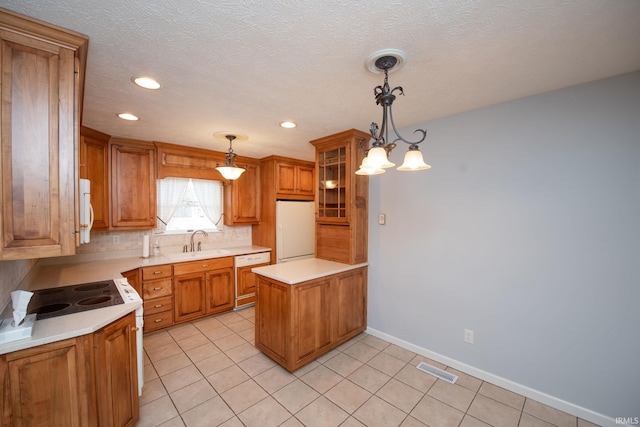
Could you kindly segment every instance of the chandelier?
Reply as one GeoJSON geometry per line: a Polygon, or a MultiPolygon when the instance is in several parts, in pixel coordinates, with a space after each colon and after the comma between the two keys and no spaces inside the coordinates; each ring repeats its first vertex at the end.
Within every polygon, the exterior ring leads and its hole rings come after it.
{"type": "Polygon", "coordinates": [[[419,139],[415,141],[407,140],[400,135],[395,125],[392,113],[392,104],[396,97],[394,93],[404,95],[401,85],[391,89],[388,80],[388,71],[396,66],[399,60],[403,60],[403,52],[396,50],[384,50],[377,53],[377,60],[375,52],[372,56],[375,62],[369,65],[370,70],[378,72],[383,71],[385,76],[383,85],[373,88],[377,106],[381,104],[383,111],[381,126],[372,121],[370,128],[371,140],[371,147],[367,149],[361,145],[362,149],[366,151],[366,155],[356,174],[361,175],[374,175],[384,173],[386,169],[396,165],[389,160],[390,153],[397,146],[396,142],[400,141],[410,145],[405,155],[403,164],[396,170],[403,171],[427,170],[432,167],[424,162],[422,154],[417,146],[426,139],[426,130],[418,129],[413,132],[419,134],[419,139]],[[389,138],[390,126],[395,136],[392,142],[389,138]]]}
{"type": "MultiPolygon", "coordinates": [[[[223,177],[228,180],[232,181],[237,179],[245,172],[246,168],[235,166],[235,160],[237,156],[233,151],[232,143],[238,136],[231,134],[225,134],[224,137],[229,140],[229,150],[226,154],[225,157],[224,165],[217,164],[215,169],[220,172],[223,177]]],[[[214,136],[218,136],[217,132],[214,136]]]]}

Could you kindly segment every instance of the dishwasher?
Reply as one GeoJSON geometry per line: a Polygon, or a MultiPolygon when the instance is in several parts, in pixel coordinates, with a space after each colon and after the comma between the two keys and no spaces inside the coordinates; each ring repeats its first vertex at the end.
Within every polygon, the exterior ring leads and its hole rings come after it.
{"type": "Polygon", "coordinates": [[[256,298],[255,294],[256,286],[256,275],[251,270],[252,268],[269,265],[271,256],[270,251],[237,256],[234,258],[235,270],[235,306],[234,311],[255,305],[256,298]]]}

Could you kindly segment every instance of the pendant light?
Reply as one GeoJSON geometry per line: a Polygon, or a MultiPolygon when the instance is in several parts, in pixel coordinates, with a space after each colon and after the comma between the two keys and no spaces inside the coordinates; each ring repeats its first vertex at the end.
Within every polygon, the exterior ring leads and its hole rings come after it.
{"type": "MultiPolygon", "coordinates": [[[[229,134],[224,133],[224,138],[228,139],[229,143],[229,151],[226,153],[224,165],[217,164],[215,169],[220,172],[223,177],[224,178],[230,181],[236,180],[245,172],[246,168],[235,166],[235,160],[237,156],[233,151],[232,144],[235,139],[237,139],[237,135],[229,134]]],[[[217,132],[214,136],[218,136],[217,132]]]]}
{"type": "Polygon", "coordinates": [[[396,170],[403,171],[427,170],[432,167],[425,163],[417,145],[426,139],[427,130],[419,129],[413,131],[422,135],[418,141],[409,141],[402,137],[397,130],[392,116],[392,104],[396,97],[393,93],[404,95],[401,85],[391,89],[388,80],[388,72],[401,66],[405,59],[405,53],[396,49],[385,49],[371,55],[367,62],[368,68],[374,72],[384,72],[384,84],[374,88],[374,93],[377,105],[381,105],[383,112],[381,126],[374,122],[370,125],[370,132],[372,140],[371,148],[362,147],[367,153],[356,175],[374,175],[384,173],[386,169],[396,165],[388,159],[397,142],[401,141],[409,145],[409,149],[405,155],[403,164],[396,170]],[[392,142],[389,138],[389,126],[393,131],[395,138],[392,142]]]}

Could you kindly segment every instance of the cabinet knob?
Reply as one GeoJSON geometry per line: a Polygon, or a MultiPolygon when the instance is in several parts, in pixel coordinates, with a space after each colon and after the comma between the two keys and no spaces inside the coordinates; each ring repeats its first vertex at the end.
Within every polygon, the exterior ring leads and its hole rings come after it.
{"type": "Polygon", "coordinates": [[[157,319],[153,322],[155,323],[159,323],[162,322],[163,319],[161,318],[157,319]]]}
{"type": "Polygon", "coordinates": [[[137,327],[133,327],[130,329],[134,332],[138,331],[140,329],[137,327]]]}
{"type": "Polygon", "coordinates": [[[153,289],[154,291],[158,291],[164,289],[161,287],[154,287],[153,289]]]}
{"type": "Polygon", "coordinates": [[[154,305],[154,308],[160,308],[164,305],[162,304],[158,304],[154,305]]]}

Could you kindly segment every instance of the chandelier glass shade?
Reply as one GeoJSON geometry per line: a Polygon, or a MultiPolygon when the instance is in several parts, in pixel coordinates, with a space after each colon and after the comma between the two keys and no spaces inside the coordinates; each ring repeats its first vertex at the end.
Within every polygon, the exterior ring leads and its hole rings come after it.
{"type": "Polygon", "coordinates": [[[388,82],[388,71],[398,63],[398,57],[391,55],[386,55],[378,58],[375,62],[375,66],[378,70],[383,71],[385,75],[383,84],[374,88],[376,104],[381,106],[383,110],[381,126],[374,122],[370,125],[371,143],[371,148],[360,147],[367,152],[365,157],[356,174],[361,175],[373,175],[384,173],[386,169],[396,165],[388,159],[391,153],[399,141],[409,144],[409,149],[405,155],[403,164],[396,170],[403,171],[412,171],[429,169],[431,166],[425,163],[418,145],[426,139],[427,130],[419,129],[413,131],[421,136],[415,141],[407,140],[400,135],[395,125],[392,112],[392,107],[396,92],[400,95],[404,95],[403,89],[400,85],[392,89],[388,82]],[[389,136],[390,130],[396,135],[392,141],[389,136]]]}
{"type": "Polygon", "coordinates": [[[237,139],[235,135],[224,135],[229,141],[229,151],[226,153],[224,165],[217,165],[215,169],[220,172],[223,177],[228,180],[232,181],[237,179],[245,172],[246,168],[239,167],[235,165],[235,160],[237,156],[233,151],[232,146],[233,139],[237,139]]]}

